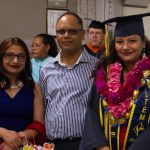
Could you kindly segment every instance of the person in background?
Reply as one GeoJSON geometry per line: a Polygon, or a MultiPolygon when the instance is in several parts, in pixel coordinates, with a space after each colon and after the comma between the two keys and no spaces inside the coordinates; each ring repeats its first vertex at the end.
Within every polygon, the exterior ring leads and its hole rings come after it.
{"type": "Polygon", "coordinates": [[[50,59],[51,59],[56,56],[58,52],[57,45],[53,36],[46,34],[39,34],[35,36],[32,43],[31,55],[32,59],[31,58],[32,68],[32,75],[35,82],[38,83],[39,81],[39,71],[42,66],[50,59]]]}
{"type": "Polygon", "coordinates": [[[93,81],[90,77],[91,77],[91,73],[97,61],[94,56],[90,55],[82,46],[82,41],[84,38],[85,32],[83,28],[83,23],[81,18],[76,14],[72,12],[66,12],[57,20],[56,27],[56,38],[59,46],[61,50],[58,54],[53,60],[49,60],[49,62],[41,68],[40,75],[40,84],[44,98],[45,108],[45,121],[47,142],[55,143],[55,150],[78,150],[79,145],[82,134],[84,122],[85,114],[87,106],[87,100],[90,89],[92,85],[93,81]]]}
{"type": "Polygon", "coordinates": [[[32,140],[32,138],[35,138],[37,142],[42,144],[44,142],[45,134],[44,121],[43,100],[40,88],[37,84],[34,83],[31,73],[31,66],[30,55],[28,49],[26,45],[20,38],[16,37],[12,37],[5,40],[0,44],[0,148],[4,150],[15,150],[22,146],[27,137],[28,140],[32,140]]]}
{"type": "Polygon", "coordinates": [[[104,53],[105,49],[105,25],[101,22],[93,20],[93,22],[92,20],[87,31],[88,35],[87,43],[84,45],[88,52],[92,55],[98,58],[104,53]]]}
{"type": "Polygon", "coordinates": [[[150,13],[141,14],[128,16],[118,17],[105,21],[107,23],[117,22],[115,29],[114,36],[114,40],[112,44],[111,51],[110,55],[99,61],[95,70],[93,76],[95,76],[95,81],[91,90],[85,122],[84,130],[79,150],[127,150],[142,135],[142,133],[149,131],[150,104],[150,41],[146,40],[144,29],[143,20],[142,18],[146,16],[150,16],[150,13]]]}

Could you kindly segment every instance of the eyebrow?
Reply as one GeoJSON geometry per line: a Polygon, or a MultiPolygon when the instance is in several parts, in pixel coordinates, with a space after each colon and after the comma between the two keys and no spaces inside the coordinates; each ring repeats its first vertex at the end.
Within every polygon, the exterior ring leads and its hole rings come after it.
{"type": "Polygon", "coordinates": [[[10,51],[6,51],[5,53],[9,53],[16,54],[27,54],[24,52],[15,53],[10,51]]]}

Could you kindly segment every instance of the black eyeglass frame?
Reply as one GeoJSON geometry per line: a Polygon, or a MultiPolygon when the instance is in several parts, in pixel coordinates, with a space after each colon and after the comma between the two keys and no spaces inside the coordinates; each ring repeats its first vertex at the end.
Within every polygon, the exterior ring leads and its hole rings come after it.
{"type": "Polygon", "coordinates": [[[25,53],[15,54],[11,52],[5,52],[7,53],[3,53],[5,54],[3,55],[5,59],[9,60],[7,61],[13,61],[11,60],[15,59],[16,56],[19,62],[25,62],[26,60],[26,54],[25,53]]]}

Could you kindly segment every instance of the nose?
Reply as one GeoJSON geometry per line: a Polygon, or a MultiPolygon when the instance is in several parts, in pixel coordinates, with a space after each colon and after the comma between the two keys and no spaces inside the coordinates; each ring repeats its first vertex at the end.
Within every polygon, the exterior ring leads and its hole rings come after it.
{"type": "Polygon", "coordinates": [[[35,50],[36,48],[35,44],[34,46],[33,44],[31,47],[32,50],[35,50]]]}
{"type": "Polygon", "coordinates": [[[93,37],[96,37],[96,33],[93,33],[93,37]]]}
{"type": "Polygon", "coordinates": [[[12,61],[15,63],[18,63],[19,61],[17,56],[15,56],[12,61]]]}
{"type": "Polygon", "coordinates": [[[69,33],[66,29],[64,36],[68,36],[69,34],[69,33]]]}
{"type": "Polygon", "coordinates": [[[128,49],[129,45],[127,41],[126,40],[123,44],[123,49],[128,49]]]}

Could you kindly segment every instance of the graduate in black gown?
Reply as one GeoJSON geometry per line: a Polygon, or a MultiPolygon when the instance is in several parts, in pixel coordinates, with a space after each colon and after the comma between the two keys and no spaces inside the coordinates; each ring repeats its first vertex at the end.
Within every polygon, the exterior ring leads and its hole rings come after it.
{"type": "Polygon", "coordinates": [[[114,36],[114,40],[112,43],[110,55],[99,61],[93,74],[95,81],[92,88],[90,93],[89,98],[88,106],[85,119],[84,131],[82,137],[79,150],[126,150],[130,147],[130,150],[143,150],[141,149],[137,149],[143,146],[136,146],[142,143],[146,143],[147,147],[149,141],[147,138],[147,135],[150,140],[150,131],[149,127],[150,115],[150,43],[145,36],[144,28],[143,23],[143,17],[150,16],[150,13],[149,13],[120,17],[113,18],[104,22],[107,23],[117,22],[115,29],[114,36]]]}

